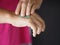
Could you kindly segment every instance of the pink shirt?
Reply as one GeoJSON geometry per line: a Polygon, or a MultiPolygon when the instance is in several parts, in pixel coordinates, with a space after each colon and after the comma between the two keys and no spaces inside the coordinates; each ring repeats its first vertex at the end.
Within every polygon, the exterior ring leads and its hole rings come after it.
{"type": "Polygon", "coordinates": [[[18,0],[0,0],[0,8],[3,8],[8,10],[15,11],[16,7],[18,3],[18,0]]]}
{"type": "Polygon", "coordinates": [[[6,23],[1,23],[0,26],[0,45],[24,45],[22,44],[30,45],[31,43],[31,37],[29,29],[26,25],[26,27],[16,27],[10,24],[6,23]]]}
{"type": "MultiPolygon", "coordinates": [[[[0,45],[31,45],[31,37],[30,33],[31,33],[28,26],[22,27],[16,27],[10,24],[6,23],[0,23],[0,45]]],[[[15,11],[16,7],[18,3],[18,0],[0,0],[0,8],[3,8],[8,10],[15,11]]]]}

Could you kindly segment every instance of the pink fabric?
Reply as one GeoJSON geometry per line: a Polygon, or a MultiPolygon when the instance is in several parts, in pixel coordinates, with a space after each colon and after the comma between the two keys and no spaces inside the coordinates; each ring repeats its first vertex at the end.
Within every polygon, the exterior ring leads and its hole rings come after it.
{"type": "MultiPolygon", "coordinates": [[[[30,29],[26,26],[27,27],[17,27],[10,25],[12,24],[4,23],[5,24],[0,23],[0,45],[21,45],[23,43],[27,43],[25,44],[31,43],[31,36],[29,30],[30,29]]],[[[18,3],[18,0],[0,0],[0,8],[3,8],[8,10],[15,11],[16,7],[18,3]]]]}
{"type": "Polygon", "coordinates": [[[31,36],[29,31],[29,27],[25,26],[27,27],[16,27],[10,24],[6,23],[1,23],[0,26],[0,45],[20,45],[24,43],[28,44],[31,43],[31,36]]]}
{"type": "Polygon", "coordinates": [[[15,11],[16,7],[18,3],[18,0],[0,0],[0,8],[3,8],[8,10],[15,11]]]}

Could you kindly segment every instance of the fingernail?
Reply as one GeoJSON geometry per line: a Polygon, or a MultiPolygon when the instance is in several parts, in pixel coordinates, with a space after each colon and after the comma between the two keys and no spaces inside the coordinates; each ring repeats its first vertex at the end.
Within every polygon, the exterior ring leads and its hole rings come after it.
{"type": "Polygon", "coordinates": [[[21,17],[24,17],[24,14],[20,14],[21,17]]]}
{"type": "Polygon", "coordinates": [[[26,13],[27,16],[31,14],[30,13],[26,13]]]}

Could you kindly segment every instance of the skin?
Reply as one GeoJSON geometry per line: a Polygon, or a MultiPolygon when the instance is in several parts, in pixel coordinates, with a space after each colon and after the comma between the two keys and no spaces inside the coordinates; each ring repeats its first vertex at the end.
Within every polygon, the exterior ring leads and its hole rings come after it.
{"type": "MultiPolygon", "coordinates": [[[[41,34],[39,33],[44,32],[45,28],[45,23],[43,19],[39,16],[37,16],[39,15],[35,13],[35,10],[40,8],[43,1],[44,0],[19,0],[16,10],[15,9],[15,14],[18,15],[22,16],[23,17],[29,15],[27,16],[31,15],[31,19],[30,17],[31,20],[29,20],[33,23],[34,23],[35,27],[34,29],[36,30],[33,30],[33,37],[35,35],[36,37],[36,34],[41,34]]],[[[34,24],[32,24],[32,25],[33,25],[34,24]]]]}
{"type": "Polygon", "coordinates": [[[14,26],[19,27],[28,26],[32,29],[33,33],[33,35],[32,33],[33,37],[36,37],[36,35],[42,33],[40,32],[44,32],[45,28],[45,24],[44,20],[40,17],[39,18],[38,14],[34,13],[29,17],[31,18],[22,18],[18,16],[13,12],[3,9],[0,9],[0,23],[9,23],[13,25],[14,26]],[[17,20],[17,21],[16,22],[16,20],[17,20]]]}
{"type": "Polygon", "coordinates": [[[30,15],[34,13],[36,9],[39,9],[43,1],[44,0],[19,0],[19,1],[16,8],[15,13],[16,15],[27,16],[25,15],[30,15]]]}

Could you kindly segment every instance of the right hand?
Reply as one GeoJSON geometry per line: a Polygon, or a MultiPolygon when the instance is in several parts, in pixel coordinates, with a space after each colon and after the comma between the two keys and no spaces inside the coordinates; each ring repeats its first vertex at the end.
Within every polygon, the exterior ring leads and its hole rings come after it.
{"type": "Polygon", "coordinates": [[[19,0],[18,4],[15,11],[15,14],[18,15],[20,14],[20,16],[24,16],[23,17],[31,14],[35,12],[36,9],[40,8],[41,4],[43,0],[19,0]]]}

